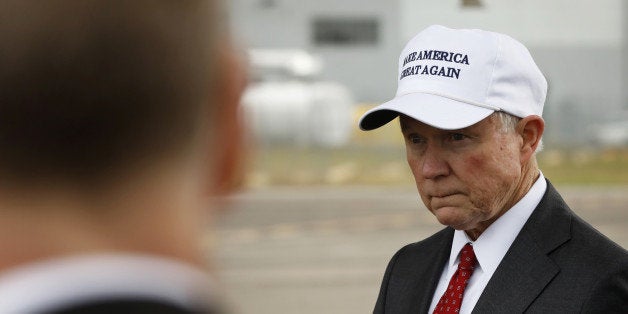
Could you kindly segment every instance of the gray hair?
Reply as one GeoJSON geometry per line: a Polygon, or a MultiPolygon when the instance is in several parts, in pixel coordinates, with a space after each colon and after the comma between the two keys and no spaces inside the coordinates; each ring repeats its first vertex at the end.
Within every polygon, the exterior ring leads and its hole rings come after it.
{"type": "MultiPolygon", "coordinates": [[[[502,111],[498,111],[493,113],[501,122],[501,131],[506,133],[509,132],[514,131],[517,125],[521,118],[507,113],[502,111]]],[[[542,138],[537,146],[536,153],[542,151],[543,147],[543,143],[542,138]]]]}

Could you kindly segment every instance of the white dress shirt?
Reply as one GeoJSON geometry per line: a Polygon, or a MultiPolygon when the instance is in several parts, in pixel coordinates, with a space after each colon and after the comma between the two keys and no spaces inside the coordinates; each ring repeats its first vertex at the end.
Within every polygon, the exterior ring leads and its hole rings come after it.
{"type": "Polygon", "coordinates": [[[429,313],[433,313],[434,309],[445,291],[450,280],[457,269],[459,262],[459,253],[466,243],[471,243],[478,262],[464,292],[460,313],[464,314],[471,313],[481,295],[492,276],[521,229],[541,200],[547,188],[547,184],[542,173],[525,196],[486,229],[476,241],[472,241],[463,230],[455,230],[449,261],[444,268],[431,303],[429,313]]]}
{"type": "Polygon", "coordinates": [[[164,301],[184,307],[197,306],[204,309],[203,304],[210,304],[211,280],[205,272],[180,262],[155,256],[126,254],[92,254],[57,258],[26,265],[0,273],[0,313],[38,313],[84,301],[96,301],[103,299],[121,297],[145,297],[164,301]]]}

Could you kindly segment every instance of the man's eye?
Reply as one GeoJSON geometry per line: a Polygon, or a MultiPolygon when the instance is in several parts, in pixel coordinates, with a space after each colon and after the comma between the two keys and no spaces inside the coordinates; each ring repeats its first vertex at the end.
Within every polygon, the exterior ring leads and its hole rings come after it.
{"type": "Polygon", "coordinates": [[[453,133],[451,134],[450,135],[450,139],[454,141],[460,141],[465,139],[467,137],[463,134],[459,133],[453,133]]]}
{"type": "Polygon", "coordinates": [[[419,136],[415,135],[410,135],[408,138],[411,143],[417,144],[422,142],[421,138],[419,136]]]}

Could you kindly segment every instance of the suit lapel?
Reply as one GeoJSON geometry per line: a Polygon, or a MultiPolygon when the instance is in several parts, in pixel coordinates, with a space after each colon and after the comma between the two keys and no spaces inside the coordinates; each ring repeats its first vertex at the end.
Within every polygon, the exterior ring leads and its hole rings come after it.
{"type": "Polygon", "coordinates": [[[394,276],[389,285],[389,291],[390,295],[387,302],[386,312],[395,313],[427,313],[435,290],[444,266],[448,261],[454,230],[450,228],[445,228],[433,236],[433,239],[426,239],[430,243],[419,250],[408,250],[398,262],[395,266],[394,276]]]}
{"type": "Polygon", "coordinates": [[[424,259],[428,264],[423,273],[417,273],[417,278],[415,282],[418,284],[415,290],[417,294],[415,298],[416,302],[410,312],[415,313],[427,313],[431,304],[436,287],[440,279],[443,268],[448,262],[450,254],[454,231],[452,228],[446,228],[446,235],[441,242],[430,251],[432,256],[424,259]]]}
{"type": "Polygon", "coordinates": [[[557,265],[540,251],[538,247],[528,235],[521,235],[513,245],[490,280],[474,309],[472,313],[523,313],[528,306],[542,291],[551,280],[560,271],[557,265]]]}
{"type": "Polygon", "coordinates": [[[552,279],[560,272],[560,268],[548,257],[549,253],[570,239],[571,217],[564,202],[552,185],[548,182],[547,191],[539,204],[524,226],[495,272],[474,308],[473,313],[494,313],[498,312],[521,313],[534,301],[552,279]]]}

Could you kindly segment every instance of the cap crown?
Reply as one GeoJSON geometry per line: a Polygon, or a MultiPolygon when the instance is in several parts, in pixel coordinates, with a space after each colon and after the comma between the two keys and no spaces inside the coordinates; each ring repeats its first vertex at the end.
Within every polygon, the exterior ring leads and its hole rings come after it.
{"type": "Polygon", "coordinates": [[[528,51],[522,44],[506,35],[480,30],[455,30],[434,24],[418,34],[405,46],[400,56],[397,97],[413,93],[423,93],[435,95],[493,110],[501,110],[520,117],[531,115],[542,115],[543,105],[546,97],[547,83],[528,51]]]}

